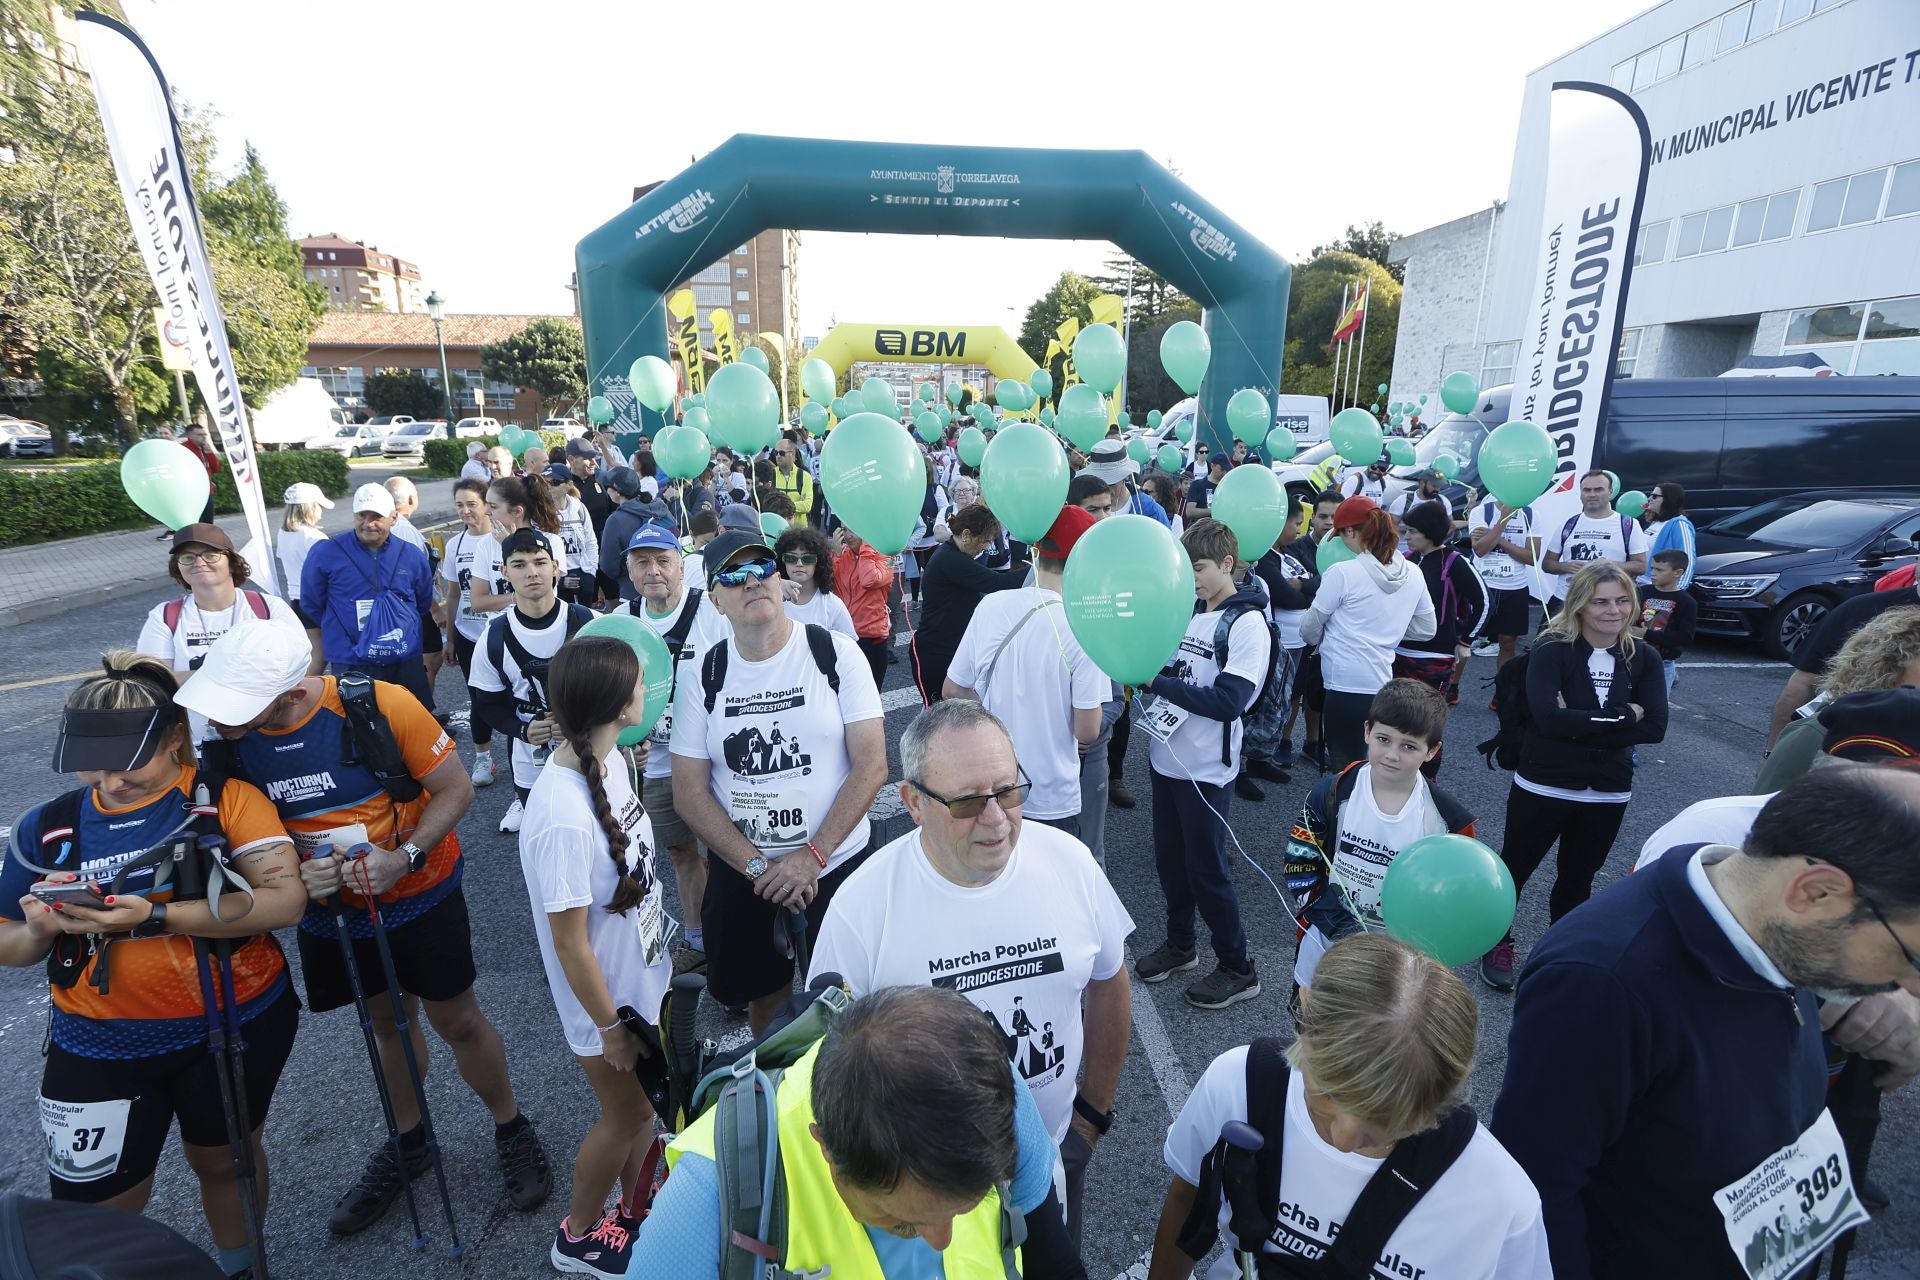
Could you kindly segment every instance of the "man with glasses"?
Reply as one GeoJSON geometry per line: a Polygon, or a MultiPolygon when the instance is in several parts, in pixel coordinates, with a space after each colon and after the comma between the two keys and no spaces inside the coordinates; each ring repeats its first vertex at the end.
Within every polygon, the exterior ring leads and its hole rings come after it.
{"type": "MultiPolygon", "coordinates": [[[[1838,762],[1812,771],[1765,803],[1741,845],[1683,843],[1560,919],[1535,948],[1519,981],[1505,1077],[1490,1127],[1540,1191],[1555,1275],[1565,1277],[1796,1275],[1841,1235],[1865,1221],[1844,1141],[1827,1106],[1828,1065],[1819,1000],[1920,991],[1920,777],[1907,770],[1838,762]]],[[[1897,1088],[1907,1073],[1898,1071],[1880,1083],[1897,1088]]]]}
{"type": "Polygon", "coordinates": [[[789,498],[794,503],[795,515],[793,523],[809,524],[814,500],[814,482],[806,467],[798,465],[799,447],[790,436],[781,438],[774,447],[773,454],[775,466],[774,489],[789,498]]]}
{"type": "Polygon", "coordinates": [[[747,1007],[754,1035],[762,1033],[791,988],[799,934],[812,946],[833,892],[868,855],[868,808],[887,776],[883,708],[861,648],[840,634],[788,617],[773,551],[760,534],[729,528],[707,545],[704,558],[709,598],[733,631],[677,679],[671,742],[673,808],[709,850],[701,917],[708,961],[708,988],[723,1005],[747,1007]]]}
{"type": "Polygon", "coordinates": [[[1093,1147],[1111,1123],[1113,1101],[1128,1044],[1131,1001],[1124,947],[1134,923],[1082,843],[1041,823],[1025,826],[1023,809],[1031,788],[1006,725],[977,703],[958,698],[934,703],[903,734],[901,798],[918,827],[883,847],[842,886],[821,930],[809,978],[837,972],[857,997],[892,985],[933,985],[957,990],[992,1017],[1061,1151],[1066,1171],[1068,1231],[1078,1247],[1086,1167],[1093,1147]]]}
{"type": "Polygon", "coordinates": [[[1377,503],[1384,504],[1386,497],[1386,481],[1392,465],[1390,454],[1384,451],[1362,470],[1356,469],[1342,477],[1339,488],[1344,497],[1365,496],[1377,503]]]}

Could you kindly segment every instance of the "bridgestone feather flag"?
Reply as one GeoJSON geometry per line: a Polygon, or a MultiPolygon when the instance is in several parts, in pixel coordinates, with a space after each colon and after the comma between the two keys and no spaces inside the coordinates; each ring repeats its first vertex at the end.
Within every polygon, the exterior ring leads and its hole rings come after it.
{"type": "Polygon", "coordinates": [[[251,537],[242,552],[258,582],[277,593],[276,567],[256,456],[211,272],[210,261],[168,87],[151,53],[131,29],[96,12],[78,13],[77,38],[87,64],[112,158],[135,236],[156,288],[166,323],[184,329],[193,373],[233,476],[251,537]]]}
{"type": "Polygon", "coordinates": [[[1534,505],[1533,527],[1550,541],[1569,517],[1579,513],[1578,477],[1591,466],[1598,425],[1603,419],[1613,374],[1648,171],[1649,133],[1643,114],[1630,97],[1602,84],[1561,82],[1551,92],[1547,169],[1536,271],[1521,319],[1521,354],[1515,369],[1509,418],[1530,421],[1546,430],[1555,443],[1558,458],[1553,486],[1534,505]]]}

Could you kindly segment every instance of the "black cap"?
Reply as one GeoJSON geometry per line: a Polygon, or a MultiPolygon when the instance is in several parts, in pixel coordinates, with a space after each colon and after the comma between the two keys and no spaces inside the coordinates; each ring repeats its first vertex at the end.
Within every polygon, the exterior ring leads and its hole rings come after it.
{"type": "Polygon", "coordinates": [[[606,476],[604,482],[607,487],[629,499],[640,495],[640,475],[634,468],[626,466],[613,468],[606,476]]]}
{"type": "Polygon", "coordinates": [[[539,551],[553,558],[554,554],[552,543],[547,534],[528,525],[514,531],[503,541],[501,549],[502,563],[513,555],[539,551]]]}
{"type": "Polygon", "coordinates": [[[1902,687],[1890,689],[1862,691],[1840,697],[1819,711],[1818,718],[1826,732],[1822,745],[1822,753],[1844,759],[1872,763],[1920,763],[1920,689],[1902,687]]]}
{"type": "Polygon", "coordinates": [[[167,727],[176,721],[176,713],[170,704],[122,709],[65,709],[56,737],[53,762],[55,772],[72,773],[97,770],[119,772],[140,768],[152,760],[167,727]]]}
{"type": "Polygon", "coordinates": [[[729,562],[747,551],[759,551],[772,560],[774,553],[761,534],[729,529],[723,531],[702,548],[702,562],[710,585],[715,575],[729,566],[729,562]]]}

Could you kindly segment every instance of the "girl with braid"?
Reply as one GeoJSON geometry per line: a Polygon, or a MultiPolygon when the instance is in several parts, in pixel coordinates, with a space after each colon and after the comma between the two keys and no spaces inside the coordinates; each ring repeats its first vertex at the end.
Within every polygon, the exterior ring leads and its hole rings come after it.
{"type": "Polygon", "coordinates": [[[560,1021],[599,1101],[600,1114],[574,1159],[570,1210],[557,1229],[549,1259],[560,1272],[624,1277],[636,1221],[637,1178],[652,1135],[652,1110],[634,1069],[644,1044],[622,1021],[618,1010],[628,1005],[652,1024],[671,980],[661,888],[655,876],[651,824],[634,792],[617,740],[628,728],[644,727],[645,671],[631,646],[609,637],[581,635],[561,646],[549,669],[548,693],[559,743],[530,791],[520,841],[521,862],[541,954],[560,1021]],[[603,1207],[617,1178],[623,1195],[612,1207],[603,1207]]]}

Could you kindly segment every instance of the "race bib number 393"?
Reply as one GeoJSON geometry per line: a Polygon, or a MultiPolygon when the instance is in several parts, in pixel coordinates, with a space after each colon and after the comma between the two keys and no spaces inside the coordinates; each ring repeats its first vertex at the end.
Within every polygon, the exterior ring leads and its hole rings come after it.
{"type": "Polygon", "coordinates": [[[1722,1213],[1731,1249],[1751,1280],[1786,1280],[1844,1232],[1869,1220],[1852,1187],[1842,1142],[1830,1112],[1825,1112],[1793,1142],[1768,1157],[1757,1169],[1714,1193],[1715,1207],[1722,1213]]]}
{"type": "Polygon", "coordinates": [[[57,1101],[43,1096],[40,1100],[41,1121],[47,1144],[47,1165],[51,1175],[67,1182],[82,1183],[105,1179],[117,1172],[126,1136],[131,1100],[113,1100],[79,1103],[57,1101]]]}

